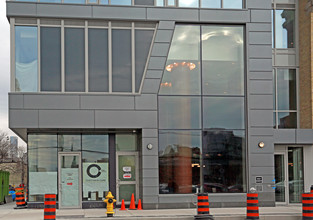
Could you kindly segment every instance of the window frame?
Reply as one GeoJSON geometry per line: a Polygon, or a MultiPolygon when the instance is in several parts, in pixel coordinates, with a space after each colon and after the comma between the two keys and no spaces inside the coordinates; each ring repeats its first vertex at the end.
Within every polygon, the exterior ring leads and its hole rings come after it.
{"type": "Polygon", "coordinates": [[[77,24],[66,24],[67,21],[72,22],[68,19],[62,20],[49,19],[57,24],[46,24],[42,21],[50,20],[48,19],[25,19],[25,23],[21,18],[17,23],[15,18],[10,18],[11,34],[11,43],[10,47],[11,53],[11,92],[24,93],[23,91],[16,91],[15,84],[15,26],[26,26],[37,27],[37,36],[38,58],[38,62],[37,66],[38,70],[38,74],[37,78],[38,82],[36,92],[24,92],[29,94],[34,93],[63,94],[79,94],[83,93],[94,94],[110,94],[133,95],[141,94],[143,84],[152,50],[158,24],[150,23],[152,27],[143,27],[139,25],[137,27],[137,22],[127,22],[129,26],[117,25],[113,25],[117,23],[109,21],[102,21],[108,25],[97,26],[86,20],[77,20],[77,24]],[[61,27],[61,91],[41,91],[41,68],[40,70],[41,61],[40,42],[41,44],[40,31],[41,27],[61,27]],[[65,28],[84,28],[85,46],[85,90],[81,92],[66,92],[65,89],[65,28]],[[89,92],[89,75],[88,30],[89,28],[96,29],[108,29],[108,50],[109,76],[108,80],[109,90],[108,92],[89,92]],[[132,92],[113,92],[112,89],[112,31],[114,29],[120,30],[125,29],[131,30],[131,48],[132,70],[132,92]],[[145,63],[143,74],[138,92],[136,92],[135,83],[136,78],[135,73],[136,73],[135,64],[135,30],[149,30],[154,32],[152,37],[147,59],[145,63]],[[34,20],[34,23],[30,22],[34,20]]]}
{"type": "Polygon", "coordinates": [[[275,118],[273,118],[273,128],[276,129],[298,129],[300,126],[300,121],[299,100],[300,102],[299,95],[299,68],[293,67],[295,68],[289,67],[273,67],[273,85],[275,85],[275,87],[273,89],[273,99],[275,99],[275,106],[273,106],[273,116],[275,116],[275,118]],[[277,79],[277,69],[295,70],[296,80],[296,99],[297,97],[296,104],[296,110],[279,110],[277,109],[278,103],[277,94],[278,96],[277,79]],[[296,128],[279,128],[278,123],[278,114],[281,113],[296,113],[296,117],[297,121],[296,124],[296,128]]]}

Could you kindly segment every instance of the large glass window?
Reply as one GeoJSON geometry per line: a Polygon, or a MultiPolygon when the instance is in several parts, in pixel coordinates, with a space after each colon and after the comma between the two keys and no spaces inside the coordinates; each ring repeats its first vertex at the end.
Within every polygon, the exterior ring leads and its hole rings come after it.
{"type": "Polygon", "coordinates": [[[159,96],[159,129],[201,129],[200,114],[200,97],[192,97],[188,96],[184,97],[174,96],[159,96]]]}
{"type": "Polygon", "coordinates": [[[245,118],[244,58],[244,35],[242,26],[203,25],[176,25],[166,65],[164,70],[158,98],[159,129],[159,186],[160,193],[190,193],[195,192],[197,187],[201,187],[206,192],[216,193],[223,192],[246,192],[246,176],[245,118]],[[202,151],[203,158],[198,154],[202,151]],[[183,168],[185,172],[179,172],[183,168]],[[199,179],[205,181],[200,183],[199,179]]]}
{"type": "Polygon", "coordinates": [[[29,201],[35,202],[39,201],[40,202],[44,202],[44,194],[51,193],[58,194],[57,189],[57,171],[58,167],[57,162],[57,135],[49,134],[45,135],[41,134],[32,134],[28,136],[28,158],[29,180],[29,201]]]}
{"type": "Polygon", "coordinates": [[[274,45],[273,43],[274,48],[293,48],[295,47],[294,42],[295,44],[295,10],[293,9],[275,9],[277,10],[273,10],[273,16],[274,20],[273,24],[274,26],[273,30],[274,40],[274,45]]]}
{"type": "Polygon", "coordinates": [[[225,193],[229,192],[233,193],[240,192],[244,192],[246,188],[245,165],[246,158],[245,157],[246,153],[245,148],[245,131],[234,131],[216,130],[214,131],[203,131],[203,148],[202,146],[203,153],[203,177],[204,181],[203,186],[204,192],[215,193],[225,193]]]}
{"type": "Polygon", "coordinates": [[[112,67],[112,76],[113,74],[112,88],[113,92],[132,92],[132,70],[131,47],[131,30],[112,30],[112,67]]]}
{"type": "Polygon", "coordinates": [[[138,134],[116,134],[116,151],[136,151],[138,150],[137,135],[138,134]]]}
{"type": "Polygon", "coordinates": [[[38,88],[38,62],[37,31],[37,27],[23,26],[16,26],[15,29],[15,90],[21,92],[37,92],[38,88]]]}
{"type": "Polygon", "coordinates": [[[109,178],[108,174],[109,170],[109,148],[108,135],[82,135],[82,157],[83,179],[83,200],[97,200],[101,201],[105,196],[105,192],[109,191],[109,178]]]}
{"type": "Polygon", "coordinates": [[[41,63],[40,67],[41,75],[40,80],[41,78],[41,91],[61,91],[61,28],[55,27],[42,27],[40,30],[41,37],[40,46],[41,60],[40,58],[41,63]]]}
{"type": "Polygon", "coordinates": [[[167,130],[159,130],[159,182],[160,186],[159,191],[160,194],[175,193],[196,193],[196,189],[200,187],[201,171],[200,172],[201,160],[200,156],[201,154],[201,131],[189,131],[167,130]]]}
{"type": "Polygon", "coordinates": [[[210,95],[243,95],[244,91],[244,60],[243,27],[234,26],[230,27],[220,26],[202,26],[202,60],[203,94],[210,95]]]}
{"type": "Polygon", "coordinates": [[[80,28],[65,28],[65,91],[77,92],[81,92],[85,91],[85,44],[84,29],[80,28]]]}
{"type": "Polygon", "coordinates": [[[297,128],[297,75],[295,69],[274,69],[274,75],[273,86],[275,94],[274,97],[274,128],[297,128]]]}
{"type": "Polygon", "coordinates": [[[109,92],[108,71],[108,30],[104,29],[92,29],[92,28],[88,30],[88,45],[89,43],[88,50],[89,48],[88,54],[88,58],[89,62],[88,66],[89,70],[89,92],[109,92]]]}
{"type": "Polygon", "coordinates": [[[160,94],[175,95],[175,94],[184,95],[199,95],[201,91],[200,90],[200,68],[201,70],[200,61],[200,26],[185,25],[183,26],[177,26],[175,30],[165,69],[160,88],[160,94]]]}

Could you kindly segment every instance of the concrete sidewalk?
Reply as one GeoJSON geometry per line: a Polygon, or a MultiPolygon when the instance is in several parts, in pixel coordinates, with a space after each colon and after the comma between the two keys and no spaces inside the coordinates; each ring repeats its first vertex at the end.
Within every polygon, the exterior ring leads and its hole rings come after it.
{"type": "MultiPolygon", "coordinates": [[[[149,210],[132,210],[122,211],[115,209],[116,213],[112,219],[146,220],[151,219],[153,220],[158,219],[168,219],[193,220],[196,213],[196,209],[171,209],[149,210]]],[[[263,207],[260,208],[260,220],[298,220],[302,219],[302,208],[299,204],[294,206],[263,207]]],[[[43,209],[24,209],[14,210],[15,204],[11,202],[10,204],[0,205],[0,220],[43,220],[43,209]]],[[[67,210],[57,210],[57,219],[84,220],[97,220],[106,219],[105,209],[69,209],[67,210]]],[[[210,210],[215,220],[243,220],[246,216],[246,208],[211,208],[210,210]]]]}

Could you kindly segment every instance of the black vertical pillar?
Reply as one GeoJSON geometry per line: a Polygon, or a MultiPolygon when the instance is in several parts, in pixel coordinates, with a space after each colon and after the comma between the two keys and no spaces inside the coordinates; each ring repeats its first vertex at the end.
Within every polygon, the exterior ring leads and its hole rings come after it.
{"type": "Polygon", "coordinates": [[[116,193],[116,153],[115,138],[115,134],[109,134],[109,190],[111,191],[115,198],[117,198],[116,193]]]}

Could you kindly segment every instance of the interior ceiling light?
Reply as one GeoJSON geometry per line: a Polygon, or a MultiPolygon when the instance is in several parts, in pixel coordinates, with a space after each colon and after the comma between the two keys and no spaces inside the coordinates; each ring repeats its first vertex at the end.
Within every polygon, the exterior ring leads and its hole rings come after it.
{"type": "Polygon", "coordinates": [[[194,63],[188,62],[181,62],[179,63],[175,62],[172,64],[170,64],[166,66],[166,70],[169,72],[171,72],[173,68],[180,66],[183,66],[184,68],[184,66],[189,68],[189,70],[191,70],[195,69],[196,65],[194,63]]]}
{"type": "Polygon", "coordinates": [[[160,84],[162,85],[160,86],[165,87],[172,87],[172,83],[170,82],[165,82],[160,84]]]}

